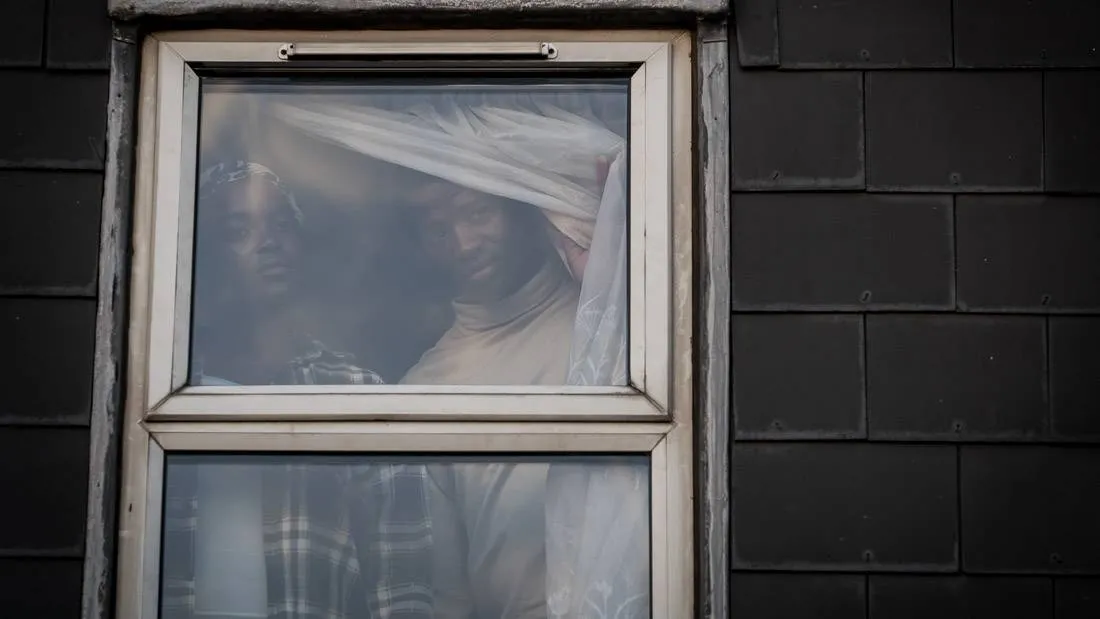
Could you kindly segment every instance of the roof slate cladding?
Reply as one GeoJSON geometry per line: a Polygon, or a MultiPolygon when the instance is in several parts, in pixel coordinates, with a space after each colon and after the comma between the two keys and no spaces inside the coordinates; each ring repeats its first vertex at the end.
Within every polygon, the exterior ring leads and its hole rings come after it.
{"type": "Polygon", "coordinates": [[[1096,0],[735,0],[731,25],[732,187],[731,201],[732,357],[731,617],[784,618],[1093,619],[1100,616],[1100,546],[1095,528],[1100,436],[1100,126],[1100,3],[1096,0]],[[830,80],[862,81],[862,88],[841,114],[820,92],[830,80]],[[863,181],[840,187],[838,170],[853,168],[863,181]],[[819,183],[787,183],[795,170],[819,183]],[[862,136],[839,132],[840,127],[861,127],[862,136]]]}

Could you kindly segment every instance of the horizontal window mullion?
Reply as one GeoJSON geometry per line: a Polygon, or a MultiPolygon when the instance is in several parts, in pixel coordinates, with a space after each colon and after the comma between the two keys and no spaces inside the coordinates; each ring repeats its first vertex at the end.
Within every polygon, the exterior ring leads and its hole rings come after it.
{"type": "Polygon", "coordinates": [[[672,428],[671,424],[624,425],[618,424],[585,424],[449,423],[312,423],[304,424],[204,422],[147,424],[153,438],[165,451],[391,452],[419,453],[477,452],[492,453],[524,452],[649,453],[672,428]]]}
{"type": "Polygon", "coordinates": [[[458,416],[465,419],[509,419],[513,420],[568,419],[627,421],[647,421],[663,419],[666,414],[642,394],[626,395],[549,394],[527,395],[505,394],[460,395],[449,393],[421,394],[323,394],[269,395],[244,394],[234,395],[176,395],[168,398],[147,415],[147,419],[193,420],[223,418],[246,420],[357,420],[380,419],[449,419],[458,416]]]}

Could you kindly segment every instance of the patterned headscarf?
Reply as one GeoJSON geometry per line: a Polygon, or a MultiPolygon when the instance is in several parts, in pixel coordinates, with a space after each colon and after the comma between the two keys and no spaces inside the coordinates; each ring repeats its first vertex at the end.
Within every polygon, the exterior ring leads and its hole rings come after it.
{"type": "Polygon", "coordinates": [[[271,184],[287,199],[296,220],[299,225],[303,224],[304,216],[293,194],[273,171],[264,165],[254,162],[238,160],[234,162],[224,162],[208,167],[201,173],[199,181],[199,203],[207,199],[236,182],[256,177],[271,184]]]}

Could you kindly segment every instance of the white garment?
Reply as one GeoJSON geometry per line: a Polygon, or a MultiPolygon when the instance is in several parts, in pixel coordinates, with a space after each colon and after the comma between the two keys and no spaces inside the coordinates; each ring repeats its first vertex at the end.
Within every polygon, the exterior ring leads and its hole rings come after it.
{"type": "Polygon", "coordinates": [[[533,462],[462,462],[428,467],[434,490],[429,496],[433,536],[435,619],[546,619],[546,567],[544,501],[548,464],[533,462]]]}
{"type": "Polygon", "coordinates": [[[577,286],[556,258],[548,256],[548,260],[530,280],[512,295],[489,306],[454,303],[455,321],[439,340],[408,372],[401,382],[406,384],[489,385],[565,385],[579,292],[577,286]]]}
{"type": "Polygon", "coordinates": [[[196,464],[198,484],[198,522],[196,527],[195,570],[195,616],[255,618],[267,617],[267,595],[266,572],[262,526],[262,465],[235,463],[204,463],[196,464]]]}
{"type": "MultiPolygon", "coordinates": [[[[445,619],[475,617],[489,619],[544,619],[546,615],[545,490],[549,465],[542,463],[491,463],[477,462],[435,467],[432,474],[439,491],[431,497],[436,569],[437,612],[445,619]]],[[[456,322],[409,372],[402,382],[414,384],[564,384],[579,288],[555,256],[551,256],[531,280],[508,298],[488,306],[455,304],[456,322]]]]}
{"type": "MultiPolygon", "coordinates": [[[[197,618],[205,616],[250,618],[267,616],[267,587],[262,524],[262,465],[223,462],[215,463],[204,462],[191,465],[197,467],[198,503],[195,549],[195,614],[197,618]]],[[[201,374],[197,383],[206,386],[236,386],[233,382],[201,374]]]]}

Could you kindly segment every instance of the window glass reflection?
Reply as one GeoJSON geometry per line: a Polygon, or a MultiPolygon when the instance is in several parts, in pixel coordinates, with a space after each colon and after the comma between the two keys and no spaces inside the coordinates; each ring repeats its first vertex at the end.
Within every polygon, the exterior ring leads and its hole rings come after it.
{"type": "Polygon", "coordinates": [[[644,456],[462,457],[447,460],[356,456],[256,456],[168,455],[166,474],[161,606],[162,618],[296,617],[309,618],[414,617],[460,619],[505,618],[642,619],[650,617],[649,470],[644,456]]]}
{"type": "Polygon", "coordinates": [[[191,384],[351,384],[626,385],[627,300],[628,80],[624,78],[565,80],[267,81],[203,80],[194,272],[191,384]]]}

